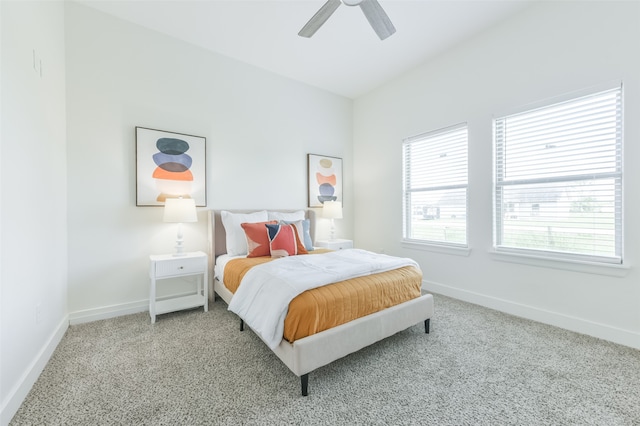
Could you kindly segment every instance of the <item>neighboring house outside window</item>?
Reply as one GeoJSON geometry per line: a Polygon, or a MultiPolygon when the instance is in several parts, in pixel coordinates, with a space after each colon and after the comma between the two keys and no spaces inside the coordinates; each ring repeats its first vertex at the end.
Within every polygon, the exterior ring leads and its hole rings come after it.
{"type": "Polygon", "coordinates": [[[412,242],[467,247],[467,189],[468,183],[467,174],[467,125],[463,124],[409,138],[403,141],[403,196],[404,202],[403,241],[412,242]]]}
{"type": "Polygon", "coordinates": [[[617,87],[514,114],[494,119],[495,158],[495,213],[494,244],[497,251],[573,260],[622,264],[622,87],[617,87]]]}

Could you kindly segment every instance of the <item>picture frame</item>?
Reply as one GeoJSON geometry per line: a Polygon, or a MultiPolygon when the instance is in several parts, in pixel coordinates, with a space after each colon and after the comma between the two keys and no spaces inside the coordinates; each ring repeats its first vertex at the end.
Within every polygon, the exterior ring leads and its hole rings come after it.
{"type": "Polygon", "coordinates": [[[207,206],[206,193],[206,137],[197,136],[136,126],[135,130],[136,138],[136,206],[163,206],[166,198],[193,198],[199,208],[207,206]]]}
{"type": "Polygon", "coordinates": [[[308,207],[322,207],[325,201],[343,201],[343,182],[342,159],[337,157],[314,154],[307,154],[308,190],[308,207]]]}

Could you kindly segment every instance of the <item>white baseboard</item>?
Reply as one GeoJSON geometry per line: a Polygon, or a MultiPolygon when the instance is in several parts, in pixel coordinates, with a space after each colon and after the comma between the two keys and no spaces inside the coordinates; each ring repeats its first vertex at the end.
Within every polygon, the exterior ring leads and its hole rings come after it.
{"type": "MultiPolygon", "coordinates": [[[[149,299],[115,305],[112,305],[89,309],[73,312],[69,314],[69,319],[70,325],[73,325],[122,316],[142,312],[149,311],[149,299]]],[[[194,293],[191,292],[181,292],[160,297],[156,300],[165,300],[170,298],[186,296],[194,293]]]]}
{"type": "Polygon", "coordinates": [[[73,325],[122,316],[147,311],[149,308],[149,303],[147,299],[140,301],[89,309],[74,312],[69,314],[69,321],[71,325],[73,325]]]}
{"type": "Polygon", "coordinates": [[[27,395],[45,367],[69,326],[69,319],[66,315],[56,327],[51,335],[18,382],[9,393],[0,410],[0,424],[4,426],[8,425],[11,419],[15,414],[25,399],[27,395]]]}
{"type": "Polygon", "coordinates": [[[584,319],[542,309],[498,298],[429,281],[423,281],[423,289],[428,291],[500,311],[513,315],[587,335],[637,349],[640,349],[640,333],[618,328],[584,319]]]}

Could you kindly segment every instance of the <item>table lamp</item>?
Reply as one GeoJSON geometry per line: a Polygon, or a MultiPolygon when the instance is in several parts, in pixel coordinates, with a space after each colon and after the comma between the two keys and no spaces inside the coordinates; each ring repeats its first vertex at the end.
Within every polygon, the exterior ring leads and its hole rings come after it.
{"type": "Polygon", "coordinates": [[[165,202],[163,222],[178,223],[177,237],[174,256],[181,256],[185,255],[183,243],[182,223],[189,222],[197,222],[197,216],[195,200],[191,198],[168,198],[165,202]]]}
{"type": "Polygon", "coordinates": [[[334,219],[339,219],[343,218],[342,209],[342,203],[338,201],[325,201],[323,205],[322,215],[323,217],[331,219],[331,232],[330,237],[331,241],[335,241],[335,230],[334,219]]]}

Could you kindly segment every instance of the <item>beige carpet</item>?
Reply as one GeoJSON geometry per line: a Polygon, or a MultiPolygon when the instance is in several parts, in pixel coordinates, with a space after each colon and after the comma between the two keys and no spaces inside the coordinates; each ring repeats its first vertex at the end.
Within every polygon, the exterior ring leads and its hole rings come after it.
{"type": "Polygon", "coordinates": [[[410,425],[640,425],[640,351],[528,321],[445,297],[436,295],[431,334],[426,335],[422,323],[309,374],[309,397],[301,397],[299,381],[250,330],[239,332],[237,318],[218,300],[207,313],[197,310],[162,315],[154,326],[145,313],[70,327],[47,367],[10,424],[15,425],[128,425],[347,424],[410,425]]]}

